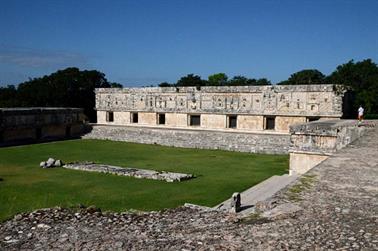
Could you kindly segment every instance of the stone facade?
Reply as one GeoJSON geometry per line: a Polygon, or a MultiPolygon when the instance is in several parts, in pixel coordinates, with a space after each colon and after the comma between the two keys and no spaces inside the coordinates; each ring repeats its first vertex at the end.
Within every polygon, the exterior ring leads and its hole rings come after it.
{"type": "Polygon", "coordinates": [[[300,125],[293,126],[290,128],[291,138],[291,144],[289,152],[290,154],[290,174],[303,174],[326,159],[331,155],[360,137],[365,131],[366,125],[359,125],[355,120],[335,120],[333,121],[317,121],[300,125]]]}
{"type": "Polygon", "coordinates": [[[83,125],[84,117],[83,110],[78,108],[0,108],[0,146],[5,145],[23,143],[42,141],[67,138],[80,136],[83,131],[83,125]]]}
{"type": "Polygon", "coordinates": [[[290,135],[281,133],[258,133],[218,130],[212,130],[197,128],[188,128],[190,129],[176,128],[142,127],[136,126],[120,126],[98,125],[93,125],[92,131],[88,134],[84,135],[83,138],[92,139],[101,139],[149,144],[155,144],[178,147],[206,149],[219,149],[224,150],[257,153],[287,154],[290,143],[290,135]]]}
{"type": "Polygon", "coordinates": [[[96,89],[97,124],[157,126],[180,128],[197,127],[209,129],[223,129],[249,131],[257,131],[270,130],[289,133],[289,126],[319,119],[333,119],[342,117],[342,96],[335,93],[332,85],[295,85],[285,86],[244,86],[222,87],[203,87],[199,88],[193,87],[168,87],[160,88],[156,87],[146,88],[118,88],[96,89]]]}

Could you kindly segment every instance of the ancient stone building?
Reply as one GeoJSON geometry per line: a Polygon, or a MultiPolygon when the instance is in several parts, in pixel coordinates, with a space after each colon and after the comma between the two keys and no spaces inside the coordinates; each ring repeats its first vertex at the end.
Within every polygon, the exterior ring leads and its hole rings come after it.
{"type": "Polygon", "coordinates": [[[78,108],[0,108],[0,146],[4,145],[24,143],[37,142],[49,140],[68,138],[80,136],[83,131],[83,123],[84,117],[83,110],[78,108]]]}
{"type": "Polygon", "coordinates": [[[130,88],[96,89],[97,124],[93,126],[93,130],[84,138],[105,139],[180,147],[208,149],[215,149],[259,153],[288,154],[290,143],[289,126],[309,122],[307,121],[338,119],[342,116],[342,96],[335,93],[332,85],[292,85],[290,86],[244,86],[222,87],[204,87],[130,88]]]}
{"type": "Polygon", "coordinates": [[[199,89],[192,87],[140,88],[108,89],[96,89],[97,124],[150,126],[173,128],[190,128],[237,131],[256,131],[279,132],[288,133],[290,125],[304,123],[309,121],[340,118],[342,114],[342,96],[335,93],[332,85],[292,85],[288,86],[246,86],[224,87],[203,87],[199,89]]]}

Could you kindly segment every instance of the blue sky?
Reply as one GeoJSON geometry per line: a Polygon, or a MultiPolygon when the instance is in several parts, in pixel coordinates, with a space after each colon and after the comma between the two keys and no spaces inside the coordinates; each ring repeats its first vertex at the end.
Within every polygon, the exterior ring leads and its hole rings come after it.
{"type": "Polygon", "coordinates": [[[242,75],[253,78],[266,77],[274,83],[288,78],[292,73],[304,69],[317,69],[328,75],[339,65],[353,59],[357,61],[370,58],[378,64],[378,0],[322,0],[250,1],[173,0],[98,1],[50,0],[0,0],[0,85],[15,84],[31,78],[45,75],[66,67],[74,66],[83,69],[95,69],[105,73],[108,80],[121,83],[125,86],[138,86],[156,84],[164,81],[175,82],[181,77],[190,73],[198,74],[204,78],[213,73],[224,72],[229,76],[242,75]]]}

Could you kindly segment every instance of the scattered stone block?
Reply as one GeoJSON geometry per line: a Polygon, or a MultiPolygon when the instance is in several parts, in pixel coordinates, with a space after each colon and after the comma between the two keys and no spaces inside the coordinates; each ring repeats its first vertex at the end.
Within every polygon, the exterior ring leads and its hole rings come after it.
{"type": "Polygon", "coordinates": [[[40,162],[40,167],[43,168],[48,168],[59,167],[63,166],[63,162],[60,160],[55,160],[54,158],[50,158],[46,161],[44,161],[40,162]]]}
{"type": "Polygon", "coordinates": [[[49,158],[46,163],[46,167],[49,168],[53,166],[55,162],[55,159],[51,158],[49,158]]]}
{"type": "Polygon", "coordinates": [[[191,174],[177,173],[161,171],[150,170],[142,169],[121,167],[101,164],[96,164],[92,162],[79,162],[77,163],[70,163],[63,165],[63,168],[71,169],[76,170],[88,171],[104,173],[108,173],[123,176],[127,176],[131,177],[149,179],[158,180],[162,180],[168,182],[178,182],[189,179],[195,177],[191,174]]]}
{"type": "Polygon", "coordinates": [[[64,163],[60,160],[56,160],[54,163],[54,166],[57,167],[61,167],[63,164],[64,163]]]}

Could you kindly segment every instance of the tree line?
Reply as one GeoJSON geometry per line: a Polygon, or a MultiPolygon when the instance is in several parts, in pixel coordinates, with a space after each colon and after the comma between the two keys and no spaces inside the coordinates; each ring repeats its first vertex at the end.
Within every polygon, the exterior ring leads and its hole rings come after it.
{"type": "Polygon", "coordinates": [[[160,83],[158,87],[177,87],[194,86],[198,87],[203,86],[237,86],[260,85],[271,85],[271,83],[268,79],[264,78],[257,79],[244,77],[245,76],[235,76],[231,79],[228,79],[228,76],[224,73],[215,73],[217,74],[210,75],[207,80],[202,79],[199,75],[189,74],[186,76],[182,77],[174,84],[166,82],[160,83]]]}
{"type": "MultiPolygon", "coordinates": [[[[94,108],[95,106],[95,99],[94,88],[100,88],[123,87],[118,83],[114,83],[110,82],[106,79],[105,74],[95,70],[82,70],[72,67],[38,78],[34,78],[19,84],[18,86],[10,85],[6,87],[0,87],[0,107],[79,107],[83,108],[90,121],[95,121],[96,115],[94,108]]],[[[337,67],[331,74],[327,76],[315,69],[305,69],[292,74],[289,78],[276,84],[283,85],[333,84],[339,88],[337,91],[348,91],[352,99],[348,101],[353,111],[360,105],[364,106],[365,110],[368,114],[378,114],[378,65],[370,59],[366,59],[358,62],[350,61],[337,67]]],[[[273,84],[266,78],[255,79],[242,76],[235,76],[229,79],[225,73],[217,73],[209,76],[206,80],[195,74],[189,74],[180,78],[176,83],[170,83],[164,82],[159,84],[160,87],[207,86],[236,86],[269,85],[273,84]]]]}
{"type": "Polygon", "coordinates": [[[64,69],[43,77],[30,79],[27,81],[19,84],[17,88],[13,85],[9,85],[6,87],[0,87],[0,107],[79,107],[84,109],[84,112],[91,122],[96,120],[96,114],[94,109],[95,105],[95,96],[94,89],[99,88],[122,87],[122,85],[118,83],[114,83],[110,82],[105,78],[105,74],[95,70],[87,70],[81,71],[77,68],[72,67],[64,69]]]}

